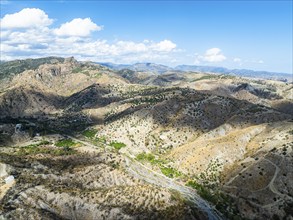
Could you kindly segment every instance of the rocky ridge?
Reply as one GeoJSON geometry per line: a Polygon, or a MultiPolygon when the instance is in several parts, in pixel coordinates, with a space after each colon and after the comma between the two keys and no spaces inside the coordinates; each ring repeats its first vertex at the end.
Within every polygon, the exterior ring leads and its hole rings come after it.
{"type": "Polygon", "coordinates": [[[129,70],[116,71],[97,64],[78,62],[71,58],[40,65],[34,69],[29,69],[1,83],[0,100],[1,122],[0,135],[1,147],[2,179],[2,187],[5,191],[0,204],[0,209],[7,218],[30,216],[37,218],[89,218],[126,219],[155,218],[194,219],[219,218],[237,219],[242,218],[251,219],[292,218],[292,192],[291,176],[292,170],[292,85],[284,82],[257,80],[232,76],[189,72],[175,72],[157,75],[152,73],[129,70]],[[202,203],[194,197],[187,197],[192,187],[206,201],[202,203]],[[76,145],[57,146],[60,141],[69,139],[74,141],[76,145]],[[4,179],[13,174],[15,179],[7,185],[4,179]],[[15,127],[17,123],[22,125],[22,130],[16,134],[15,127]],[[218,210],[213,211],[211,204],[218,210]],[[173,210],[177,206],[182,208],[173,210]],[[139,173],[145,173],[142,177],[139,173]]]}

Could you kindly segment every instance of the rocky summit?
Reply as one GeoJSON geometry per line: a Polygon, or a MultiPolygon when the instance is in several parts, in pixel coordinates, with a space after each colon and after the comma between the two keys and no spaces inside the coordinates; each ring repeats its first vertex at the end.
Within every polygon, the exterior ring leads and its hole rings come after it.
{"type": "Polygon", "coordinates": [[[0,219],[204,219],[293,219],[293,111],[292,82],[247,77],[236,74],[199,72],[195,69],[185,68],[176,69],[154,64],[119,65],[77,61],[73,58],[49,57],[45,58],[9,61],[0,63],[0,219]]]}

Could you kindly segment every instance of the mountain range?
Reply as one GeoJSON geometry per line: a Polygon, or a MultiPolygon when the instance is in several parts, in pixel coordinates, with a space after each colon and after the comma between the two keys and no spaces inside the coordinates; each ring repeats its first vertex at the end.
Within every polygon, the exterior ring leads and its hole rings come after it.
{"type": "Polygon", "coordinates": [[[156,73],[160,74],[172,71],[181,72],[179,71],[187,72],[191,72],[189,71],[196,72],[211,73],[222,74],[233,75],[243,77],[247,77],[265,79],[269,79],[278,80],[282,81],[287,82],[287,81],[292,82],[292,74],[286,73],[282,73],[263,71],[257,71],[246,69],[230,69],[222,67],[210,66],[183,65],[179,65],[175,67],[170,67],[163,65],[151,63],[138,63],[130,65],[125,64],[103,63],[98,63],[108,67],[112,69],[118,70],[127,69],[135,71],[149,72],[156,73]]]}
{"type": "Polygon", "coordinates": [[[203,72],[185,69],[180,71],[157,64],[137,64],[133,66],[113,67],[109,65],[78,61],[72,57],[48,57],[38,59],[18,60],[0,63],[0,219],[189,219],[293,219],[293,205],[293,110],[292,83],[276,80],[245,77],[221,73],[203,72]]]}

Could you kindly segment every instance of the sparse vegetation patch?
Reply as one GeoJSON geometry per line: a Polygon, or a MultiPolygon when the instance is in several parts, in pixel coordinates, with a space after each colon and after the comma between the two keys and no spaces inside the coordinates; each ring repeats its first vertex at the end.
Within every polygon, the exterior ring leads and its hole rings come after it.
{"type": "Polygon", "coordinates": [[[16,153],[19,156],[33,155],[40,154],[48,154],[56,156],[67,155],[73,154],[77,152],[69,146],[67,145],[60,146],[57,148],[53,146],[47,146],[51,144],[51,142],[47,141],[41,141],[40,143],[28,145],[23,147],[20,147],[16,153]]]}
{"type": "Polygon", "coordinates": [[[119,142],[111,142],[110,145],[111,146],[115,148],[116,150],[120,150],[121,148],[126,147],[126,144],[119,142]]]}
{"type": "Polygon", "coordinates": [[[88,129],[84,131],[83,130],[82,135],[90,139],[93,139],[95,136],[97,132],[97,130],[95,129],[88,129]]]}
{"type": "Polygon", "coordinates": [[[65,146],[69,147],[72,147],[77,145],[78,144],[71,139],[62,139],[64,140],[60,140],[54,144],[58,147],[67,147],[65,146]]]}

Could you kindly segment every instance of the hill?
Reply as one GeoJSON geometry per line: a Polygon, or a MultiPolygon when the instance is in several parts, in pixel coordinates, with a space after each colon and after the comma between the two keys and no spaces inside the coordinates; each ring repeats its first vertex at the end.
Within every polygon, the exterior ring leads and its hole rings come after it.
{"type": "MultiPolygon", "coordinates": [[[[228,75],[169,70],[163,73],[146,70],[116,69],[89,62],[79,62],[71,58],[43,64],[19,73],[6,74],[5,82],[0,89],[0,174],[1,186],[0,203],[1,217],[12,219],[38,218],[53,219],[66,219],[81,218],[86,219],[218,219],[288,219],[292,217],[293,192],[292,139],[293,105],[292,84],[273,80],[257,80],[228,75]]],[[[26,61],[21,61],[27,66],[26,61]]]]}
{"type": "Polygon", "coordinates": [[[149,63],[138,63],[130,65],[131,64],[125,64],[103,63],[98,63],[104,66],[108,67],[114,70],[122,70],[126,69],[137,72],[146,72],[150,73],[159,74],[174,72],[178,73],[187,72],[209,73],[218,74],[223,74],[231,76],[235,76],[253,78],[261,79],[274,80],[286,82],[292,82],[292,73],[282,73],[263,71],[257,71],[246,69],[230,69],[222,67],[210,66],[183,65],[176,66],[174,68],[159,64],[149,63]]]}

